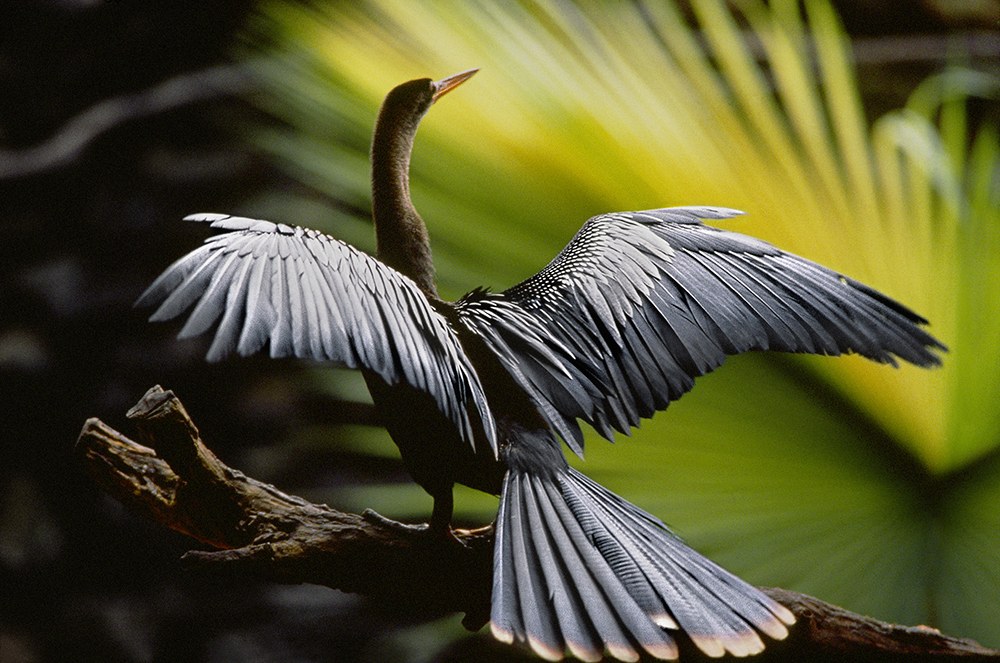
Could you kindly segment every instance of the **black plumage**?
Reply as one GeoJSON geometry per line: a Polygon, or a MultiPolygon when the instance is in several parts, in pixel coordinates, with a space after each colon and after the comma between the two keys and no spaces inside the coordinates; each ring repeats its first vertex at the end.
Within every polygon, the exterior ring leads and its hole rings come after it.
{"type": "Polygon", "coordinates": [[[151,319],[168,320],[194,307],[180,335],[199,335],[218,323],[208,359],[269,349],[271,356],[310,358],[362,370],[379,413],[415,480],[434,497],[431,533],[449,534],[455,482],[500,495],[495,549],[491,629],[500,640],[524,642],[543,657],[636,659],[642,652],[663,659],[678,655],[672,631],[683,632],[708,655],[756,653],[765,647],[759,633],[781,639],[794,619],[788,610],[684,545],[663,523],[568,467],[558,440],[583,454],[582,420],[608,438],[630,429],[688,391],[696,378],[719,366],[727,355],[758,349],[836,355],[853,352],[890,365],[900,359],[922,366],[938,365],[942,345],[920,327],[927,322],[900,304],[862,284],[757,239],[703,225],[702,219],[723,220],[741,212],[716,207],[688,207],[605,214],[590,219],[551,263],[534,276],[500,293],[477,289],[453,304],[437,297],[426,228],[409,199],[408,162],[419,120],[437,99],[472,76],[472,70],[439,81],[413,80],[390,91],[379,115],[372,146],[373,215],[378,243],[377,259],[317,231],[225,215],[201,214],[189,217],[223,231],[169,267],[138,300],[139,305],[160,305],[151,319]]]}

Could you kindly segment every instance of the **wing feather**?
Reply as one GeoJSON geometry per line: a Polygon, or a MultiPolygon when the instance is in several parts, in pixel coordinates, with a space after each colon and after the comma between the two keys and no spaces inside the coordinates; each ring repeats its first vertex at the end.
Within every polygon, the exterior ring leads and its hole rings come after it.
{"type": "Polygon", "coordinates": [[[194,307],[180,334],[186,337],[202,334],[218,323],[207,357],[213,361],[235,352],[245,355],[259,350],[269,342],[271,357],[294,357],[332,362],[351,368],[364,367],[391,384],[403,381],[430,394],[471,446],[481,434],[496,454],[495,426],[478,377],[451,326],[411,280],[352,247],[317,231],[245,218],[203,213],[187,218],[227,232],[210,237],[205,243],[168,267],[135,302],[140,306],[159,306],[150,319],[167,321],[194,307]]]}
{"type": "Polygon", "coordinates": [[[608,214],[591,218],[556,258],[538,274],[501,293],[472,292],[456,304],[461,322],[483,337],[537,401],[550,424],[578,454],[583,450],[578,420],[586,421],[611,440],[613,430],[625,432],[688,391],[698,376],[715,369],[730,355],[758,349],[833,355],[853,352],[893,366],[899,358],[924,367],[939,364],[944,346],[920,327],[927,321],[895,301],[858,282],[757,239],[704,225],[701,219],[725,219],[742,213],[725,208],[691,207],[608,214]],[[539,341],[547,345],[544,353],[534,348],[539,341]]]}
{"type": "Polygon", "coordinates": [[[268,330],[276,326],[275,312],[271,304],[271,288],[272,282],[266,272],[267,262],[256,258],[252,263],[248,286],[246,305],[247,317],[238,342],[237,350],[242,356],[247,356],[261,349],[267,340],[268,330]]]}

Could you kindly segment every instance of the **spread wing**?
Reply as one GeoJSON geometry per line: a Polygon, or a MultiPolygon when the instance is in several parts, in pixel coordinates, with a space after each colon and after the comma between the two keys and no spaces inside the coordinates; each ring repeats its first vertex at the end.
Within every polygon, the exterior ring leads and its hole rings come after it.
{"type": "Polygon", "coordinates": [[[483,434],[496,453],[495,427],[478,377],[450,326],[411,280],[355,248],[319,232],[258,220],[214,214],[202,214],[186,217],[228,232],[214,236],[167,268],[139,298],[136,306],[159,305],[150,320],[169,320],[194,307],[179,336],[190,337],[206,332],[221,318],[207,356],[213,362],[235,351],[244,356],[259,351],[268,343],[271,357],[294,357],[332,362],[351,368],[365,367],[392,385],[401,381],[429,393],[467,441],[474,446],[477,433],[483,434]]]}
{"type": "Polygon", "coordinates": [[[583,419],[611,440],[614,430],[625,431],[687,392],[696,378],[718,367],[726,356],[758,349],[833,355],[852,352],[895,366],[897,357],[924,367],[941,363],[934,351],[945,347],[918,326],[927,321],[891,299],[858,282],[757,239],[703,225],[701,219],[725,219],[741,212],[720,208],[694,207],[607,214],[591,218],[554,260],[539,273],[502,293],[472,292],[456,304],[463,322],[487,341],[518,380],[532,393],[551,425],[577,453],[582,453],[582,434],[576,419],[583,419]]]}

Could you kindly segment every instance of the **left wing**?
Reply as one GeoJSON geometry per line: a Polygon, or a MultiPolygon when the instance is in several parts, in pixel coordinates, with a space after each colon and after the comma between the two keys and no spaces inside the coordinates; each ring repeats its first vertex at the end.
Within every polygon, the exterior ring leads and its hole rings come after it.
{"type": "Polygon", "coordinates": [[[924,367],[941,363],[934,351],[945,347],[918,326],[927,321],[895,301],[858,282],[757,239],[703,225],[701,219],[723,219],[742,213],[724,208],[684,207],[600,215],[590,219],[555,259],[538,274],[499,294],[475,291],[455,304],[462,322],[487,341],[519,382],[532,394],[551,425],[575,452],[582,453],[583,441],[577,418],[587,422],[610,440],[614,430],[625,432],[688,391],[697,377],[718,367],[727,356],[752,350],[772,350],[831,355],[853,352],[894,366],[896,357],[924,367]]]}
{"type": "Polygon", "coordinates": [[[452,421],[462,438],[474,448],[482,435],[496,454],[495,424],[476,372],[447,320],[435,309],[413,281],[357,249],[318,231],[252,219],[215,214],[198,214],[186,218],[229,232],[209,237],[204,244],[175,262],[139,297],[136,306],[159,305],[150,320],[169,320],[194,307],[179,335],[186,338],[204,333],[219,321],[207,358],[212,361],[234,352],[247,356],[269,345],[271,357],[294,357],[333,362],[349,368],[366,368],[391,384],[404,382],[431,395],[442,413],[452,421]]]}

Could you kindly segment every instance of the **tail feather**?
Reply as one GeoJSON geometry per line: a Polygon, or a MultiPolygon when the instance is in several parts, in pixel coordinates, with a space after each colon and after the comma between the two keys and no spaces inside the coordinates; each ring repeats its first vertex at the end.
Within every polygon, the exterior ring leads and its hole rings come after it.
{"type": "Polygon", "coordinates": [[[563,654],[562,639],[556,611],[551,610],[548,605],[551,595],[545,594],[546,580],[545,567],[548,561],[544,552],[544,542],[533,530],[528,510],[532,494],[526,491],[518,491],[511,494],[511,513],[528,527],[512,527],[510,539],[515,560],[521,559],[523,564],[516,564],[513,568],[519,590],[519,605],[531,648],[547,660],[559,660],[563,654]],[[543,551],[539,556],[539,547],[543,551]]]}
{"type": "MultiPolygon", "coordinates": [[[[537,542],[536,546],[542,566],[545,585],[550,588],[564,587],[565,591],[550,591],[549,596],[558,620],[558,625],[566,646],[574,656],[583,661],[599,661],[602,657],[603,641],[594,635],[589,616],[581,607],[599,597],[592,585],[576,586],[572,580],[572,576],[563,561],[545,553],[551,548],[563,546],[568,542],[559,539],[558,534],[547,531],[544,524],[551,506],[542,502],[547,496],[528,491],[522,514],[523,520],[537,542]]],[[[615,641],[627,642],[620,630],[606,635],[615,641]]],[[[567,562],[572,565],[579,563],[579,558],[570,551],[567,562]]],[[[555,651],[561,650],[558,641],[552,644],[555,651]]]]}
{"type": "Polygon", "coordinates": [[[512,518],[509,514],[511,500],[507,495],[518,491],[517,487],[510,485],[520,477],[513,477],[508,473],[503,482],[502,494],[506,497],[500,500],[494,546],[491,629],[494,637],[503,642],[512,643],[516,634],[525,634],[525,629],[519,606],[519,593],[515,575],[516,564],[514,560],[513,547],[509,541],[511,526],[501,526],[512,518]]]}
{"type": "Polygon", "coordinates": [[[765,647],[758,631],[778,640],[784,638],[795,617],[781,605],[687,547],[658,520],[570,468],[549,477],[521,471],[508,472],[502,491],[495,549],[492,630],[500,640],[524,642],[545,659],[558,660],[567,651],[583,661],[599,661],[604,650],[618,660],[637,660],[642,651],[661,659],[676,659],[678,647],[666,629],[683,631],[706,655],[721,656],[727,652],[739,656],[757,653],[765,647]]]}
{"type": "MultiPolygon", "coordinates": [[[[597,502],[604,505],[608,519],[603,523],[622,541],[631,540],[635,545],[630,549],[645,556],[649,563],[663,574],[670,587],[678,587],[686,596],[697,595],[700,601],[693,605],[697,612],[694,618],[678,610],[679,625],[691,636],[716,633],[718,628],[729,631],[757,652],[765,646],[746,626],[751,625],[776,640],[787,636],[786,624],[794,623],[794,617],[788,610],[745,582],[689,548],[668,530],[663,523],[605,489],[585,476],[574,472],[573,480],[597,502]]],[[[681,605],[687,604],[683,597],[677,597],[681,605]]],[[[669,605],[674,605],[668,597],[663,596],[669,605]]],[[[651,577],[652,587],[658,587],[651,577]]]]}
{"type": "Polygon", "coordinates": [[[630,595],[620,590],[621,583],[605,560],[587,540],[586,532],[569,508],[558,486],[543,478],[531,476],[531,487],[545,508],[544,519],[533,531],[546,530],[554,534],[558,545],[546,552],[558,561],[570,577],[570,581],[583,588],[579,610],[589,617],[590,635],[605,645],[609,653],[620,660],[638,660],[640,648],[661,658],[676,658],[676,646],[671,637],[651,623],[642,609],[630,595]]]}

